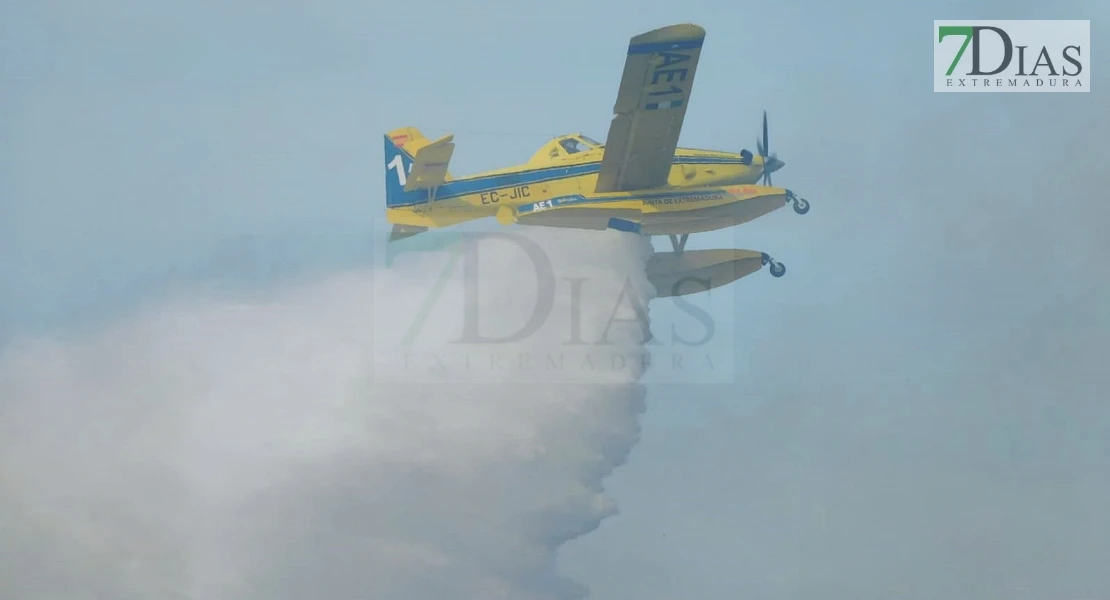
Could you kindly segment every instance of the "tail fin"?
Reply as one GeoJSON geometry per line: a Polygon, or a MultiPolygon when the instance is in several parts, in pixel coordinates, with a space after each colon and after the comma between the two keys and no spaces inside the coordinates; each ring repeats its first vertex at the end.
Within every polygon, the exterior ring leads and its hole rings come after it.
{"type": "Polygon", "coordinates": [[[415,127],[401,127],[388,132],[387,135],[393,144],[407,152],[410,156],[414,156],[419,149],[430,144],[432,142],[415,127]]]}
{"type": "MultiPolygon", "coordinates": [[[[411,127],[393,131],[385,136],[384,158],[385,162],[386,206],[391,207],[402,206],[417,203],[426,195],[421,193],[411,194],[412,198],[407,198],[404,188],[413,169],[414,159],[411,153],[403,148],[414,141],[407,132],[411,127]]],[[[423,140],[423,136],[418,137],[423,140]]]]}
{"type": "Polygon", "coordinates": [[[448,135],[432,143],[414,127],[404,127],[386,133],[384,153],[386,174],[386,208],[393,208],[425,203],[429,200],[428,190],[440,186],[451,179],[447,167],[454,149],[453,136],[448,135]]]}

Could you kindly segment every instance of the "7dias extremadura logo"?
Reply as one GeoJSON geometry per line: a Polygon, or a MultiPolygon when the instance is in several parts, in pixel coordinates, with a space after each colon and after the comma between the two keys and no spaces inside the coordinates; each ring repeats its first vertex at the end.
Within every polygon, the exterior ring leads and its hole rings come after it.
{"type": "Polygon", "coordinates": [[[934,21],[934,92],[1090,92],[1090,20],[954,21],[934,21]]]}

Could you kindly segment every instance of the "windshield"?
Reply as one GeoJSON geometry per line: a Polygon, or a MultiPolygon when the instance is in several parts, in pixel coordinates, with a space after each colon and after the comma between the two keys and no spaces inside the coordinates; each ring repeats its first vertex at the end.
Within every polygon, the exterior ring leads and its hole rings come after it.
{"type": "Polygon", "coordinates": [[[561,145],[568,154],[574,154],[580,152],[586,151],[592,148],[586,144],[581,140],[575,137],[563,139],[560,143],[561,145]]]}
{"type": "Polygon", "coordinates": [[[559,143],[567,154],[574,154],[590,150],[601,147],[601,144],[585,136],[577,135],[562,138],[559,143]]]}

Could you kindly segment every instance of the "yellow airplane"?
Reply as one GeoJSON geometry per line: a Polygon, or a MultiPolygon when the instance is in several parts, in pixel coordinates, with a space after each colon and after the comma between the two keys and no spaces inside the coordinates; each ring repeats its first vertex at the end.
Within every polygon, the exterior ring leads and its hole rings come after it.
{"type": "Polygon", "coordinates": [[[712,287],[723,285],[767,265],[777,278],[786,270],[765,253],[742,250],[684,251],[689,235],[745,223],[791,203],[798,214],[808,213],[810,203],[788,189],[771,186],[771,174],[786,164],[769,152],[767,118],[764,112],[762,139],[757,139],[758,156],[747,150],[737,153],[676,147],[705,36],[703,27],[681,23],[632,37],[607,139],[604,145],[580,133],[565,134],[546,143],[524,164],[460,178],[453,178],[447,169],[454,150],[453,134],[431,141],[413,127],[398,128],[385,135],[386,216],[394,226],[390,241],[480,218],[495,217],[502,225],[518,224],[599,230],[610,229],[647,235],[668,235],[675,252],[656,256],[648,271],[664,295],[682,295],[678,288],[694,279],[712,287]]]}

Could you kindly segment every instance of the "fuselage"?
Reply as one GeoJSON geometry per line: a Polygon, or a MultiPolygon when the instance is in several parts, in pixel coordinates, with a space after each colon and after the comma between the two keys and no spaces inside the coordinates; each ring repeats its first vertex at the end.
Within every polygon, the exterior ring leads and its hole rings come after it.
{"type": "Polygon", "coordinates": [[[656,213],[698,212],[742,199],[735,194],[736,186],[744,186],[743,196],[750,197],[753,185],[764,173],[763,157],[750,154],[683,148],[677,148],[666,187],[653,190],[600,193],[595,191],[605,147],[578,133],[554,139],[543,146],[524,164],[449,180],[433,191],[428,192],[429,200],[392,208],[387,211],[390,222],[406,225],[440,227],[474,219],[497,215],[502,208],[543,208],[545,201],[576,196],[586,202],[603,202],[607,210],[624,211],[640,211],[662,194],[705,193],[706,203],[697,199],[680,203],[654,203],[656,213]],[[713,196],[713,192],[722,192],[723,196],[713,196]]]}

